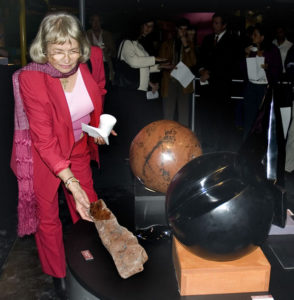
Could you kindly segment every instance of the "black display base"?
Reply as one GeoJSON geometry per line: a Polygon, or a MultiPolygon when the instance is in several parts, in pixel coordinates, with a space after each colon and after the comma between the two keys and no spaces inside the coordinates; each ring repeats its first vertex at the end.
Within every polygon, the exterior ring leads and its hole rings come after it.
{"type": "Polygon", "coordinates": [[[268,244],[273,253],[283,268],[284,269],[294,269],[294,235],[287,235],[281,236],[277,235],[275,236],[271,236],[268,240],[268,244]]]}
{"type": "MultiPolygon", "coordinates": [[[[113,260],[101,242],[94,224],[84,221],[79,221],[73,226],[71,231],[66,235],[65,242],[65,248],[69,272],[68,273],[68,287],[71,300],[105,300],[103,299],[112,300],[161,300],[165,299],[172,300],[252,300],[251,295],[264,295],[268,293],[257,293],[213,295],[189,296],[181,296],[178,291],[178,285],[172,260],[171,243],[171,239],[153,242],[139,240],[149,256],[149,260],[145,263],[143,271],[127,279],[122,279],[119,275],[115,267],[113,260]],[[94,257],[93,261],[85,261],[80,251],[89,249],[94,257]]],[[[268,258],[272,266],[270,289],[269,294],[273,295],[274,299],[293,299],[293,270],[283,270],[280,265],[275,263],[275,258],[268,246],[265,245],[268,258]],[[283,278],[282,287],[280,278],[283,278]],[[291,298],[286,298],[288,294],[291,298]]],[[[282,237],[286,244],[289,242],[288,236],[282,237]]]]}
{"type": "Polygon", "coordinates": [[[69,295],[69,299],[72,300],[82,300],[80,299],[87,300],[99,300],[102,298],[98,298],[91,293],[86,289],[85,289],[83,285],[82,285],[77,281],[75,277],[71,272],[69,269],[67,272],[67,288],[69,295]]]}
{"type": "Polygon", "coordinates": [[[165,195],[161,193],[155,192],[149,190],[137,179],[135,179],[134,187],[135,203],[135,228],[140,229],[148,227],[152,225],[167,225],[166,215],[165,210],[165,195]]]}

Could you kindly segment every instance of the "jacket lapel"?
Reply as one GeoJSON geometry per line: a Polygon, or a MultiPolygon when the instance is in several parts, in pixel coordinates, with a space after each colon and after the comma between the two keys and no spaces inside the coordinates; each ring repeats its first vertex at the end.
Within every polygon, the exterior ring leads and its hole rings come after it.
{"type": "Polygon", "coordinates": [[[54,104],[55,107],[58,112],[63,112],[62,117],[66,125],[70,130],[73,134],[73,131],[72,122],[69,109],[66,98],[59,79],[57,78],[52,78],[52,77],[48,75],[47,77],[50,88],[48,89],[48,93],[51,100],[54,104]]]}
{"type": "MultiPolygon", "coordinates": [[[[97,100],[100,94],[100,92],[98,86],[93,77],[91,73],[90,73],[86,64],[80,64],[80,69],[83,80],[85,85],[93,104],[94,108],[94,112],[98,112],[98,114],[97,113],[92,113],[91,116],[91,125],[98,128],[99,120],[97,116],[97,115],[100,115],[101,112],[99,106],[98,108],[98,104],[97,100]]],[[[98,100],[102,102],[102,99],[98,100]]]]}

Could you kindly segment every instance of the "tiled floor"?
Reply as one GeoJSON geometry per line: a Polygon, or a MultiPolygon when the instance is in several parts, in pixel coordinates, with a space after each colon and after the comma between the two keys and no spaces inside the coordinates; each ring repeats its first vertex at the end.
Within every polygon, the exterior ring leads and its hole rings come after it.
{"type": "MultiPolygon", "coordinates": [[[[9,232],[0,229],[0,264],[2,267],[0,277],[0,299],[6,300],[10,299],[17,300],[44,300],[55,299],[52,282],[50,277],[42,273],[39,263],[36,249],[33,237],[28,237],[20,239],[16,237],[15,230],[16,224],[16,220],[10,221],[10,228],[9,232]],[[6,256],[9,251],[9,257],[6,256]]],[[[101,152],[101,166],[100,170],[93,168],[93,175],[95,187],[100,197],[110,201],[118,201],[123,198],[130,199],[133,197],[133,178],[129,166],[128,161],[119,155],[120,151],[114,140],[110,139],[110,146],[105,146],[101,152]]],[[[236,151],[240,145],[242,132],[234,129],[231,130],[231,135],[224,140],[223,137],[219,137],[218,142],[213,144],[208,138],[204,143],[203,138],[205,131],[203,127],[199,137],[203,145],[203,149],[204,153],[215,151],[225,150],[236,151]]],[[[294,206],[294,174],[288,174],[286,177],[286,188],[288,193],[289,205],[292,209],[294,206]]],[[[62,202],[61,204],[62,218],[65,230],[70,229],[70,223],[68,213],[62,202]]]]}
{"type": "Polygon", "coordinates": [[[0,299],[6,300],[10,299],[21,300],[29,300],[38,299],[43,300],[56,299],[52,285],[52,279],[47,275],[43,273],[39,264],[37,251],[33,236],[20,239],[16,239],[8,258],[3,268],[3,271],[0,278],[0,299]]]}

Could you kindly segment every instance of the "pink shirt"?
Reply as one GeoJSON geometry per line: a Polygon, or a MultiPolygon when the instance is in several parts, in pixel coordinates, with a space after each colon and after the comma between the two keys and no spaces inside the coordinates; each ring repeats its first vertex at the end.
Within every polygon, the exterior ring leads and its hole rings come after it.
{"type": "Polygon", "coordinates": [[[86,88],[81,74],[80,69],[78,69],[77,80],[76,78],[76,83],[72,92],[65,92],[65,94],[69,109],[72,121],[74,133],[75,141],[78,141],[81,137],[82,132],[81,123],[89,124],[90,120],[90,113],[94,110],[94,106],[86,88]]]}

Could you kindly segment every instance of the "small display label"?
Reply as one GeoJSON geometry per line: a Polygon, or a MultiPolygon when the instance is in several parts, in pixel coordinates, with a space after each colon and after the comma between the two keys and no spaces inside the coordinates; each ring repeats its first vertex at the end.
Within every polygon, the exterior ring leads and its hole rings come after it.
{"type": "Polygon", "coordinates": [[[88,250],[82,250],[81,253],[86,261],[89,261],[94,259],[94,258],[90,251],[88,250]]]}

